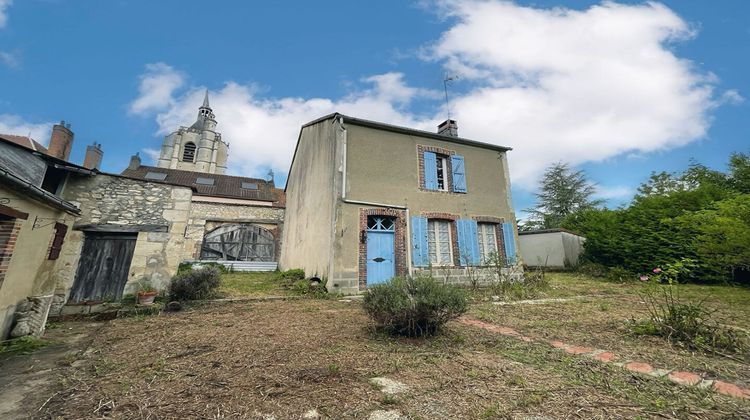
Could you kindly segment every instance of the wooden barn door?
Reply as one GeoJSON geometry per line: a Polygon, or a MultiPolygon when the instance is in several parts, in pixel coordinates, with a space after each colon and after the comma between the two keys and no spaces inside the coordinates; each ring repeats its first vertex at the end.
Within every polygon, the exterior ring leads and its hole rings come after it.
{"type": "Polygon", "coordinates": [[[120,301],[126,284],[136,242],[137,234],[118,234],[108,233],[104,234],[92,233],[86,233],[85,239],[75,280],[68,302],[103,301],[120,301]]]}
{"type": "Polygon", "coordinates": [[[248,224],[226,224],[207,232],[204,236],[201,251],[201,260],[249,261],[270,262],[275,261],[275,241],[273,233],[259,226],[248,224]]]}

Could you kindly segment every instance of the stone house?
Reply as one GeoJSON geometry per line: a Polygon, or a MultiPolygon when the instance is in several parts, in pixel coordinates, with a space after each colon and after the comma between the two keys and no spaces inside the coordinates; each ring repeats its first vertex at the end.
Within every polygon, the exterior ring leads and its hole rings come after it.
{"type": "Polygon", "coordinates": [[[508,265],[517,265],[517,237],[506,155],[510,148],[459,138],[455,121],[447,120],[434,133],[355,118],[335,113],[306,124],[301,129],[285,190],[287,202],[281,268],[303,268],[308,275],[327,279],[327,287],[331,292],[356,293],[392,277],[440,272],[439,276],[453,282],[465,281],[469,269],[483,264],[494,255],[508,265]]]}
{"type": "Polygon", "coordinates": [[[140,281],[147,280],[159,290],[165,289],[181,263],[186,261],[209,260],[232,264],[241,269],[275,270],[281,249],[285,198],[283,191],[275,187],[273,180],[223,175],[226,158],[222,153],[228,146],[215,131],[216,120],[206,98],[192,127],[182,127],[165,139],[159,166],[144,166],[136,154],[122,174],[105,173],[98,170],[103,154],[99,144],[88,145],[83,167],[67,162],[75,135],[64,122],[53,127],[49,149],[26,137],[0,135],[0,338],[5,337],[12,326],[14,312],[25,299],[42,297],[43,319],[50,313],[87,313],[103,301],[119,301],[124,294],[134,293],[140,281]],[[169,160],[177,153],[179,164],[169,160]]]}
{"type": "Polygon", "coordinates": [[[65,177],[72,172],[90,172],[86,168],[67,163],[64,159],[69,151],[64,151],[59,142],[69,130],[64,124],[55,126],[49,151],[31,138],[0,134],[0,340],[6,338],[13,326],[14,316],[19,305],[33,304],[30,312],[35,312],[34,321],[27,333],[41,333],[58,279],[65,275],[64,268],[60,263],[61,252],[67,235],[80,211],[77,207],[61,198],[59,193],[65,177]],[[58,158],[47,153],[56,153],[58,158]]]}

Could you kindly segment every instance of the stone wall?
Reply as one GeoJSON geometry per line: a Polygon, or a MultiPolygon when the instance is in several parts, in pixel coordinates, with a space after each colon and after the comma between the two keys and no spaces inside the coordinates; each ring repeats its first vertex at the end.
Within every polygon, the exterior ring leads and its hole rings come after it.
{"type": "MultiPolygon", "coordinates": [[[[498,281],[497,269],[494,267],[434,267],[430,268],[415,268],[413,271],[413,276],[430,276],[439,281],[449,284],[470,285],[473,278],[478,285],[485,286],[498,281]]],[[[523,268],[520,266],[512,266],[514,267],[501,268],[502,272],[503,280],[518,281],[523,278],[523,268]]]]}
{"type": "Polygon", "coordinates": [[[170,278],[176,273],[179,263],[191,256],[185,235],[192,195],[191,188],[135,180],[114,175],[101,174],[94,176],[72,176],[66,185],[62,197],[79,206],[81,213],[68,237],[68,244],[60,257],[66,269],[58,282],[56,292],[56,305],[63,303],[73,284],[86,231],[137,232],[137,240],[127,282],[124,293],[134,293],[138,280],[144,277],[150,280],[156,288],[163,289],[167,287],[170,278]]]}

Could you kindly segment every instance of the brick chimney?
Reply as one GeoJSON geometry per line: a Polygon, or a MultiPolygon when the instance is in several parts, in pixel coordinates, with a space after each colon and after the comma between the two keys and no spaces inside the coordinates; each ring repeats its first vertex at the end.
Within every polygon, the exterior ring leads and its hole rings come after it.
{"type": "Polygon", "coordinates": [[[101,144],[95,142],[91,145],[87,146],[84,161],[83,166],[89,169],[95,169],[99,171],[103,155],[103,152],[101,148],[101,144]]]}
{"type": "Polygon", "coordinates": [[[127,169],[134,170],[138,169],[141,165],[141,160],[138,152],[135,155],[131,156],[130,162],[127,169]]]}
{"type": "Polygon", "coordinates": [[[48,148],[48,155],[67,161],[68,161],[72,147],[74,137],[74,133],[70,129],[70,124],[66,124],[64,120],[53,126],[50,141],[48,148]]]}
{"type": "Polygon", "coordinates": [[[449,119],[438,125],[438,129],[437,133],[441,135],[449,136],[454,137],[458,137],[458,132],[457,123],[455,120],[449,119]]]}

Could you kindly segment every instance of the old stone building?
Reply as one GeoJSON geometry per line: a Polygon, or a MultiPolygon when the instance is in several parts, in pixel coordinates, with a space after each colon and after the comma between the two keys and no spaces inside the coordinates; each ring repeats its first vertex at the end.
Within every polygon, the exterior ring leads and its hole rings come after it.
{"type": "Polygon", "coordinates": [[[284,191],[276,188],[272,176],[268,180],[225,175],[227,144],[222,141],[220,133],[215,131],[217,122],[206,92],[205,98],[194,124],[190,128],[183,127],[164,139],[161,155],[157,167],[142,165],[139,155],[133,156],[128,167],[121,174],[126,177],[144,181],[159,182],[186,187],[193,191],[188,208],[188,221],[184,231],[185,245],[190,252],[190,259],[203,260],[232,261],[234,266],[275,269],[281,249],[281,237],[284,215],[284,191]],[[197,145],[197,152],[192,148],[197,145]]]}
{"type": "Polygon", "coordinates": [[[64,123],[54,125],[48,149],[28,137],[0,135],[0,339],[6,337],[13,326],[19,308],[28,309],[31,301],[35,321],[42,326],[48,314],[87,313],[103,302],[120,300],[125,294],[136,292],[139,283],[146,281],[160,290],[165,290],[181,262],[200,260],[218,261],[242,269],[273,270],[280,255],[285,203],[284,192],[276,188],[273,180],[224,175],[227,147],[216,130],[216,119],[206,96],[195,123],[166,137],[158,166],[143,166],[138,155],[132,157],[129,166],[119,175],[99,171],[103,151],[98,143],[88,146],[83,167],[67,162],[74,137],[69,125],[64,123]]]}

